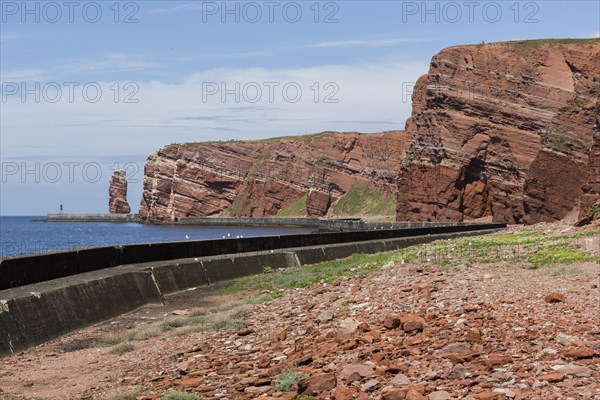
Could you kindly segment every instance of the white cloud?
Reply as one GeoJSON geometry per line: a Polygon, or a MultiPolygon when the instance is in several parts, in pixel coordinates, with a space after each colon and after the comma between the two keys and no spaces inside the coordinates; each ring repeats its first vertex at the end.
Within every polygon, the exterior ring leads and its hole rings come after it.
{"type": "Polygon", "coordinates": [[[158,64],[144,61],[138,57],[121,53],[111,53],[102,57],[87,59],[81,59],[67,60],[55,69],[69,73],[88,72],[110,72],[133,71],[138,71],[153,68],[158,66],[158,64]]]}
{"type": "Polygon", "coordinates": [[[51,75],[49,69],[37,68],[23,68],[23,69],[4,71],[0,71],[0,82],[25,82],[40,81],[49,79],[51,75]]]}
{"type": "Polygon", "coordinates": [[[62,78],[68,78],[71,80],[76,80],[80,77],[76,75],[83,73],[106,73],[132,71],[140,71],[158,67],[158,64],[145,61],[136,56],[119,53],[111,53],[97,58],[65,60],[55,65],[49,66],[45,68],[26,68],[4,71],[0,71],[0,82],[25,82],[58,80],[62,78]]]}
{"type": "Polygon", "coordinates": [[[146,155],[167,144],[212,140],[249,139],[313,133],[328,130],[372,132],[403,128],[411,109],[409,98],[402,92],[405,82],[413,82],[427,70],[427,64],[395,61],[354,65],[330,65],[291,69],[268,69],[264,68],[238,69],[225,68],[200,71],[177,83],[157,81],[139,81],[137,94],[121,86],[116,103],[113,83],[101,82],[102,98],[96,103],[85,102],[79,87],[75,92],[74,102],[70,103],[66,91],[58,103],[35,102],[30,95],[23,104],[19,95],[12,96],[2,104],[0,122],[2,134],[1,156],[27,160],[30,169],[38,159],[44,165],[45,156],[62,166],[65,162],[80,163],[75,175],[80,176],[88,161],[103,160],[102,179],[95,184],[83,183],[70,184],[64,179],[55,185],[30,183],[17,185],[2,191],[3,212],[10,214],[44,214],[57,204],[67,204],[69,212],[105,212],[108,180],[113,165],[136,165],[138,183],[130,183],[128,195],[132,209],[137,210],[142,187],[143,163],[146,155]],[[220,95],[209,96],[203,101],[202,91],[212,82],[231,91],[239,81],[241,92],[246,85],[255,83],[264,90],[263,97],[256,102],[241,93],[239,102],[229,93],[223,102],[220,95]],[[283,99],[282,85],[295,82],[302,90],[302,96],[296,104],[283,99]],[[267,82],[277,82],[273,102],[268,101],[267,82]],[[324,103],[325,95],[332,95],[339,103],[324,103]],[[126,95],[132,95],[139,103],[124,103],[126,95]],[[337,93],[325,87],[328,81],[338,86],[337,93]],[[316,82],[320,98],[315,103],[316,82]],[[29,201],[15,200],[21,197],[29,201]]]}
{"type": "Polygon", "coordinates": [[[4,33],[0,33],[0,42],[4,42],[13,41],[17,40],[21,38],[21,35],[17,33],[10,32],[6,32],[4,33]]]}
{"type": "Polygon", "coordinates": [[[23,104],[18,94],[10,97],[2,106],[2,153],[6,155],[36,155],[42,149],[50,155],[82,154],[86,156],[149,153],[168,143],[228,139],[255,138],[312,133],[327,130],[354,130],[377,131],[403,128],[405,119],[410,115],[411,106],[403,89],[403,82],[413,82],[428,69],[426,64],[395,61],[380,64],[332,65],[292,69],[272,69],[260,68],[240,69],[224,68],[201,71],[190,75],[178,84],[155,81],[136,82],[137,87],[122,88],[116,94],[112,82],[101,83],[103,97],[96,104],[86,101],[80,89],[76,87],[74,102],[69,102],[66,87],[60,101],[51,104],[44,98],[37,104],[30,95],[23,104]],[[123,102],[127,95],[140,101],[132,104],[123,102]],[[28,143],[36,143],[40,148],[28,148],[28,143]],[[261,90],[261,98],[257,97],[257,90],[261,90]],[[295,95],[299,87],[301,95],[295,95]]]}
{"type": "Polygon", "coordinates": [[[161,14],[177,12],[186,11],[197,10],[202,8],[202,3],[198,4],[190,3],[179,4],[174,6],[168,7],[158,7],[152,8],[149,12],[152,14],[161,14]]]}
{"type": "Polygon", "coordinates": [[[201,58],[244,58],[263,57],[267,57],[272,56],[276,53],[265,51],[245,51],[243,52],[217,53],[210,54],[203,54],[201,58]]]}
{"type": "Polygon", "coordinates": [[[421,38],[391,38],[387,39],[360,39],[352,40],[330,41],[322,42],[301,46],[307,48],[321,48],[344,47],[386,47],[409,43],[421,42],[425,40],[421,38]]]}

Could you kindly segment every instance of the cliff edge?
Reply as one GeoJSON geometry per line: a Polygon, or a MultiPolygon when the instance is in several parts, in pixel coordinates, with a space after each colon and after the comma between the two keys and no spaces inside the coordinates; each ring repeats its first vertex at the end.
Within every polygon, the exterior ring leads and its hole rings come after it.
{"type": "Polygon", "coordinates": [[[286,216],[310,216],[370,214],[394,215],[396,206],[396,180],[405,145],[405,134],[401,130],[376,134],[326,132],[307,136],[273,138],[264,140],[194,143],[169,145],[150,155],[145,166],[144,188],[140,210],[140,218],[153,221],[173,221],[185,217],[227,216],[246,217],[286,216]]]}
{"type": "Polygon", "coordinates": [[[420,78],[413,94],[413,112],[406,129],[412,140],[398,180],[398,220],[450,220],[455,221],[482,218],[511,223],[557,222],[571,213],[586,214],[600,196],[600,39],[524,41],[453,47],[444,50],[433,57],[428,74],[420,78]]]}
{"type": "Polygon", "coordinates": [[[395,215],[400,221],[456,221],[484,219],[510,223],[534,223],[583,218],[600,199],[600,39],[551,39],[459,46],[444,49],[432,58],[429,72],[417,81],[413,95],[413,112],[406,125],[406,130],[372,134],[326,132],[321,134],[260,140],[179,144],[165,146],[149,157],[146,164],[140,218],[152,221],[174,221],[181,217],[236,216],[251,217],[280,216],[395,215]]]}

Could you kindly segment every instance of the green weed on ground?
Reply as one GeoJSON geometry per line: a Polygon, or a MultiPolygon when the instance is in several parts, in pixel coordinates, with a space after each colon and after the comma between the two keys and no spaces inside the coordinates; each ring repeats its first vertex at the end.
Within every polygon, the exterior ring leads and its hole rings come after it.
{"type": "Polygon", "coordinates": [[[99,347],[114,347],[110,352],[116,355],[120,355],[135,348],[131,341],[141,341],[158,336],[165,332],[174,331],[170,334],[174,336],[196,332],[200,332],[215,331],[223,329],[238,329],[244,326],[243,318],[250,312],[250,306],[242,302],[235,301],[222,304],[218,306],[209,308],[197,308],[190,310],[190,315],[186,317],[168,317],[161,321],[157,321],[149,324],[140,325],[133,330],[128,332],[112,332],[99,339],[95,345],[99,347]]]}
{"type": "Polygon", "coordinates": [[[133,341],[145,340],[168,331],[174,336],[196,332],[204,332],[225,329],[238,329],[244,326],[243,318],[250,312],[250,305],[267,302],[282,296],[286,289],[304,288],[319,283],[329,283],[355,275],[364,275],[380,270],[382,266],[390,263],[403,262],[424,267],[430,266],[454,267],[501,263],[505,267],[517,263],[532,269],[552,266],[551,273],[560,275],[578,273],[576,268],[566,268],[569,264],[593,261],[600,262],[600,256],[582,250],[579,244],[568,240],[600,235],[600,229],[586,231],[565,235],[554,235],[546,233],[540,226],[515,233],[498,233],[479,236],[471,236],[412,246],[399,250],[374,254],[355,254],[346,258],[301,267],[281,269],[268,273],[244,277],[233,281],[231,285],[221,290],[225,295],[240,292],[260,292],[255,296],[248,297],[245,301],[233,301],[211,308],[192,309],[188,317],[171,317],[138,327],[132,331],[111,333],[99,339],[96,346],[109,347],[129,343],[115,352],[121,352],[133,341]]]}
{"type": "Polygon", "coordinates": [[[285,370],[278,375],[275,390],[279,392],[288,392],[292,390],[292,386],[298,382],[302,378],[306,377],[306,374],[298,371],[289,370],[285,370]]]}
{"type": "Polygon", "coordinates": [[[269,301],[282,295],[281,289],[305,288],[317,283],[330,283],[348,276],[356,274],[364,275],[378,270],[384,265],[391,262],[402,262],[426,265],[451,266],[482,264],[509,263],[519,262],[532,269],[554,265],[566,265],[578,262],[600,261],[599,257],[580,249],[578,244],[569,242],[568,239],[594,235],[594,230],[570,235],[548,235],[540,227],[516,233],[500,233],[478,236],[472,236],[412,246],[399,250],[374,254],[355,254],[347,258],[294,268],[281,269],[273,273],[244,277],[236,280],[228,287],[222,290],[226,295],[244,291],[268,291],[246,301],[251,304],[269,301]]]}
{"type": "MultiPolygon", "coordinates": [[[[589,237],[599,237],[600,239],[600,228],[596,228],[569,234],[563,235],[562,238],[565,239],[573,239],[589,237]]],[[[600,215],[600,209],[598,209],[598,215],[600,215]]]]}
{"type": "Polygon", "coordinates": [[[135,346],[130,342],[126,341],[117,345],[111,350],[111,354],[116,355],[121,355],[131,351],[135,350],[135,346]]]}
{"type": "Polygon", "coordinates": [[[172,392],[160,398],[160,400],[201,400],[201,397],[191,393],[181,392],[172,392]]]}
{"type": "Polygon", "coordinates": [[[476,263],[483,264],[522,262],[528,267],[534,269],[551,265],[568,264],[600,260],[599,257],[581,249],[579,244],[570,242],[569,239],[594,236],[594,230],[566,235],[549,235],[539,228],[533,228],[517,233],[500,233],[489,235],[468,237],[447,241],[441,241],[414,247],[407,249],[405,256],[408,261],[419,259],[431,263],[441,265],[454,265],[465,264],[470,266],[476,263]]]}
{"type": "Polygon", "coordinates": [[[133,391],[129,392],[119,392],[115,394],[111,395],[107,397],[102,397],[103,400],[134,400],[138,397],[144,395],[146,393],[139,391],[133,391]]]}
{"type": "Polygon", "coordinates": [[[244,277],[236,280],[228,287],[222,290],[226,294],[231,294],[243,291],[270,291],[272,296],[280,296],[279,289],[304,288],[320,282],[329,283],[352,274],[358,274],[363,275],[378,270],[387,263],[400,260],[402,255],[399,251],[378,253],[373,255],[363,254],[355,254],[347,258],[329,261],[317,264],[279,270],[274,273],[244,277]]]}

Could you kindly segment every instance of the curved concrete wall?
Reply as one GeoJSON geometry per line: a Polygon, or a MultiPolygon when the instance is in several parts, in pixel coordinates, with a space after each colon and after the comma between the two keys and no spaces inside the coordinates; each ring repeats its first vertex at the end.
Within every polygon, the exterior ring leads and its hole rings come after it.
{"type": "Polygon", "coordinates": [[[16,287],[121,265],[187,258],[251,252],[301,247],[320,246],[337,243],[345,243],[444,233],[465,232],[484,229],[495,229],[504,228],[506,224],[466,224],[432,224],[414,228],[353,231],[277,236],[223,239],[147,244],[139,244],[82,249],[73,251],[48,253],[48,254],[11,257],[0,260],[0,290],[16,287]]]}
{"type": "Polygon", "coordinates": [[[71,277],[60,281],[52,281],[20,288],[0,291],[0,355],[5,355],[30,347],[87,325],[110,318],[135,309],[147,303],[159,301],[161,297],[150,272],[123,268],[79,275],[75,278],[71,277]]]}
{"type": "Polygon", "coordinates": [[[180,259],[121,266],[83,273],[58,279],[0,291],[0,356],[12,354],[79,328],[87,326],[133,310],[147,303],[161,301],[162,295],[249,275],[263,273],[263,267],[282,268],[312,264],[345,257],[357,253],[372,253],[394,250],[416,244],[463,235],[490,233],[490,230],[420,236],[412,237],[330,244],[319,246],[305,246],[284,249],[180,259]]]}

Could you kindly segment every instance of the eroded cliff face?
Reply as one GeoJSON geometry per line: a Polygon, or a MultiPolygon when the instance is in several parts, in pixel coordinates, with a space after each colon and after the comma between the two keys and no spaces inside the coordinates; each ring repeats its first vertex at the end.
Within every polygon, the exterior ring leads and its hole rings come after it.
{"type": "Polygon", "coordinates": [[[213,142],[169,145],[150,155],[145,166],[144,188],[140,209],[140,218],[155,221],[172,221],[183,217],[228,216],[260,217],[279,215],[295,215],[322,216],[332,212],[332,206],[347,193],[368,193],[376,197],[392,199],[391,210],[374,207],[373,209],[394,214],[397,176],[405,147],[405,134],[401,130],[376,134],[342,133],[325,133],[307,136],[278,138],[256,141],[213,142]]]}
{"type": "Polygon", "coordinates": [[[600,40],[542,40],[447,48],[433,57],[428,75],[419,78],[413,94],[413,114],[407,122],[406,131],[411,137],[406,159],[399,174],[397,219],[418,221],[461,220],[485,218],[512,223],[530,223],[559,220],[578,209],[583,216],[600,197],[600,40]]]}
{"type": "Polygon", "coordinates": [[[430,221],[489,219],[511,223],[532,223],[587,216],[600,197],[600,40],[541,40],[452,47],[434,56],[428,73],[417,81],[413,96],[413,112],[406,125],[407,130],[368,135],[353,133],[332,133],[254,141],[168,145],[149,157],[146,167],[140,215],[143,220],[170,221],[185,217],[222,216],[291,216],[358,215],[368,213],[389,214],[395,208],[397,220],[430,221]],[[387,199],[397,194],[397,198],[389,205],[387,199]]]}
{"type": "Polygon", "coordinates": [[[131,210],[127,200],[127,187],[126,172],[123,170],[117,170],[112,174],[109,184],[109,212],[112,214],[129,214],[131,210]]]}

